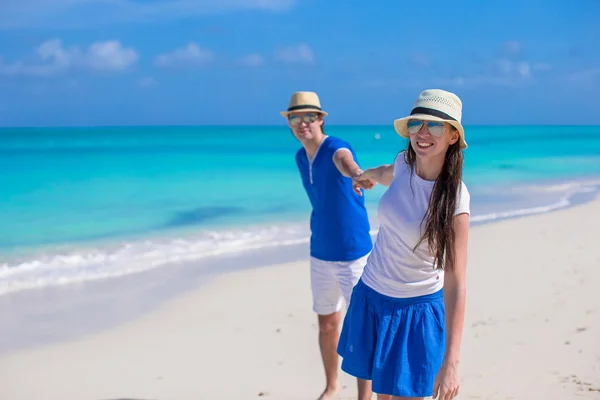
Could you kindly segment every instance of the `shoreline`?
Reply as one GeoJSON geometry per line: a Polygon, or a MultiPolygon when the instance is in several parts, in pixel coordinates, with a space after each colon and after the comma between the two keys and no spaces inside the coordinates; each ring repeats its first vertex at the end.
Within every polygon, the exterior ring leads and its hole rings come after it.
{"type": "MultiPolygon", "coordinates": [[[[322,388],[323,380],[317,345],[316,316],[311,312],[307,260],[221,273],[203,287],[193,287],[140,316],[115,327],[61,343],[18,351],[0,358],[0,392],[12,400],[39,398],[62,400],[134,398],[143,399],[254,398],[258,396],[274,399],[314,399],[322,388]]],[[[590,215],[600,215],[600,198],[589,202],[549,213],[512,219],[474,227],[470,233],[468,275],[468,295],[461,363],[461,398],[541,398],[550,399],[600,398],[600,347],[596,344],[600,330],[600,304],[593,300],[600,281],[600,253],[596,241],[600,234],[600,226],[590,215]]],[[[340,377],[341,398],[348,399],[356,393],[353,379],[342,373],[340,377]]]]}
{"type": "MultiPolygon", "coordinates": [[[[192,260],[154,268],[121,276],[36,288],[0,295],[0,314],[9,316],[6,320],[0,321],[0,330],[5,333],[0,340],[0,357],[23,350],[70,341],[92,334],[109,330],[153,312],[163,304],[197,290],[202,290],[222,275],[240,271],[251,271],[265,266],[301,262],[308,259],[307,238],[299,243],[254,249],[197,260],[192,260]],[[217,262],[220,269],[214,268],[217,262]]],[[[472,230],[509,221],[548,215],[593,203],[600,197],[597,191],[573,195],[570,204],[560,208],[529,215],[516,215],[485,221],[472,221],[472,230]]],[[[376,239],[377,229],[372,229],[372,239],[376,239]]]]}

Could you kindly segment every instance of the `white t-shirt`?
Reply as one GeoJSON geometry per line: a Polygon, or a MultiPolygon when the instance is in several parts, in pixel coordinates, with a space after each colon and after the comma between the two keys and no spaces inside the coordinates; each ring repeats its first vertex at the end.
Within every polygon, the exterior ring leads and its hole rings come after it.
{"type": "MultiPolygon", "coordinates": [[[[378,235],[361,278],[365,284],[380,293],[388,296],[401,298],[421,296],[436,292],[443,287],[444,271],[434,269],[434,257],[431,253],[425,239],[413,253],[413,249],[421,237],[421,229],[425,229],[425,221],[421,224],[427,209],[434,182],[422,179],[415,173],[411,173],[410,167],[405,160],[405,152],[401,152],[395,159],[393,180],[379,201],[378,214],[380,225],[378,235]]],[[[461,182],[461,191],[455,214],[470,213],[470,195],[465,184],[461,182]]]]}

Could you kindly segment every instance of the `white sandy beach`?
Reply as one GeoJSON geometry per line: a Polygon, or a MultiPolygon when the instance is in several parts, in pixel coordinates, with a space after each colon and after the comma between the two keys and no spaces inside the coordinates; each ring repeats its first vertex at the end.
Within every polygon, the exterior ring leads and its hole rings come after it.
{"type": "MultiPolygon", "coordinates": [[[[223,275],[207,286],[168,302],[153,312],[116,328],[75,341],[13,353],[0,360],[0,400],[107,400],[126,399],[146,400],[249,399],[315,399],[323,387],[324,381],[317,344],[316,316],[312,314],[307,261],[223,275]]],[[[463,342],[461,399],[600,399],[600,263],[600,199],[591,203],[552,213],[472,228],[470,240],[467,318],[463,342]]],[[[354,379],[341,373],[341,398],[352,399],[356,392],[354,379]]]]}

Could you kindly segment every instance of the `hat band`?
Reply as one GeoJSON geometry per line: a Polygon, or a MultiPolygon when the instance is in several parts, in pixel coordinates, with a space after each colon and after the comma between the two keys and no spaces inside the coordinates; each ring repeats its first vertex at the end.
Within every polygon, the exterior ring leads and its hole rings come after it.
{"type": "Polygon", "coordinates": [[[458,120],[445,113],[441,111],[434,109],[423,107],[417,107],[412,110],[410,115],[418,114],[422,114],[434,116],[443,119],[444,119],[456,121],[458,120]]]}
{"type": "Polygon", "coordinates": [[[320,107],[313,105],[298,105],[296,106],[288,107],[287,111],[294,111],[304,109],[314,109],[321,110],[321,107],[320,107]]]}

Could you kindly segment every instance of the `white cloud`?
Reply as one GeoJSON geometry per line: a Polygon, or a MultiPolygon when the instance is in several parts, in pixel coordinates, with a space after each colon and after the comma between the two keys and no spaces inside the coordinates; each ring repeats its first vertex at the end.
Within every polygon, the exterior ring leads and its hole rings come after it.
{"type": "Polygon", "coordinates": [[[477,75],[472,76],[459,76],[452,78],[443,78],[435,79],[434,81],[436,85],[445,86],[517,86],[524,83],[512,76],[477,75]]]}
{"type": "Polygon", "coordinates": [[[64,47],[62,41],[58,39],[52,39],[44,42],[34,49],[35,61],[27,62],[20,60],[12,62],[7,62],[0,59],[0,75],[9,76],[44,77],[58,75],[77,70],[81,70],[105,72],[120,72],[126,70],[138,62],[139,56],[135,49],[123,47],[120,41],[114,40],[93,43],[86,49],[82,49],[76,46],[64,47]]]}
{"type": "Polygon", "coordinates": [[[131,65],[137,62],[139,57],[136,51],[130,48],[123,48],[120,42],[116,41],[94,42],[88,49],[87,53],[83,59],[89,68],[102,71],[120,71],[126,69],[131,65]]]}
{"type": "Polygon", "coordinates": [[[522,46],[520,42],[515,40],[511,40],[504,43],[502,47],[503,52],[508,56],[513,57],[515,57],[519,55],[522,51],[522,46]]]}
{"type": "Polygon", "coordinates": [[[531,72],[532,68],[529,62],[515,62],[505,58],[498,60],[497,65],[497,69],[499,70],[500,74],[505,76],[514,75],[526,78],[531,76],[531,72]]]}
{"type": "Polygon", "coordinates": [[[162,68],[173,68],[196,67],[206,66],[214,60],[214,56],[212,52],[213,51],[201,49],[195,42],[191,42],[187,45],[171,52],[158,55],[155,59],[155,65],[162,68]]]}
{"type": "Polygon", "coordinates": [[[155,78],[151,77],[143,77],[139,79],[138,84],[139,86],[144,88],[156,86],[158,83],[158,82],[155,78]]]}
{"type": "Polygon", "coordinates": [[[513,70],[513,63],[511,60],[505,59],[501,59],[497,61],[497,66],[499,70],[502,74],[510,74],[513,70]]]}
{"type": "Polygon", "coordinates": [[[535,83],[540,81],[540,76],[537,72],[549,71],[551,69],[548,64],[536,63],[532,64],[528,62],[508,63],[501,62],[499,71],[488,73],[482,73],[466,76],[459,76],[452,78],[439,78],[436,82],[441,85],[466,86],[516,86],[535,83]]]}
{"type": "MultiPolygon", "coordinates": [[[[472,75],[464,76],[458,76],[451,78],[442,78],[437,82],[444,84],[462,86],[483,86],[487,85],[496,86],[514,86],[536,82],[542,77],[544,73],[551,70],[551,65],[541,62],[532,62],[527,60],[519,61],[514,60],[509,57],[503,57],[484,64],[476,71],[472,75]]],[[[522,48],[519,42],[513,41],[504,43],[503,52],[515,56],[521,53],[522,48]]]]}
{"type": "Polygon", "coordinates": [[[569,83],[577,84],[590,85],[596,82],[596,80],[600,81],[600,67],[592,67],[587,69],[571,73],[566,77],[569,83]]]}
{"type": "Polygon", "coordinates": [[[519,75],[526,78],[531,76],[531,68],[528,62],[521,62],[516,64],[516,70],[519,75]]]}
{"type": "Polygon", "coordinates": [[[371,77],[360,82],[352,83],[352,87],[360,87],[368,89],[378,89],[395,90],[399,88],[408,88],[421,87],[423,86],[423,82],[412,79],[393,78],[387,79],[379,77],[371,77]]]}
{"type": "Polygon", "coordinates": [[[531,69],[534,71],[548,71],[552,69],[552,68],[549,64],[541,62],[539,62],[531,65],[531,69]]]}
{"type": "Polygon", "coordinates": [[[259,67],[263,65],[264,65],[264,60],[262,56],[258,54],[252,53],[254,54],[249,54],[243,57],[238,61],[239,65],[246,67],[259,67]]]}
{"type": "Polygon", "coordinates": [[[500,50],[503,56],[499,58],[490,59],[486,62],[478,61],[474,64],[469,66],[470,74],[457,74],[453,76],[443,76],[431,79],[436,84],[441,85],[464,86],[515,86],[539,82],[540,78],[543,78],[545,72],[551,70],[551,67],[548,63],[527,61],[523,55],[523,46],[519,41],[514,40],[503,43],[500,50]]]}
{"type": "Polygon", "coordinates": [[[410,57],[410,59],[411,63],[418,67],[425,68],[427,68],[431,66],[431,61],[427,55],[423,53],[413,53],[410,57]]]}
{"type": "MultiPolygon", "coordinates": [[[[432,76],[418,80],[374,78],[369,79],[360,83],[363,87],[372,88],[385,88],[391,90],[395,90],[399,88],[432,86],[468,86],[472,87],[485,86],[516,86],[537,83],[544,79],[552,68],[549,64],[542,62],[534,62],[527,60],[519,61],[506,57],[477,62],[473,65],[468,65],[469,73],[459,73],[450,75],[432,76]]],[[[431,64],[430,59],[423,55],[416,53],[409,58],[414,67],[423,68],[431,64]]],[[[593,80],[596,75],[600,77],[600,72],[590,70],[571,77],[571,80],[588,81],[593,80]]],[[[519,42],[507,42],[504,46],[503,51],[515,54],[522,51],[519,42]]]]}
{"type": "Polygon", "coordinates": [[[3,4],[0,16],[0,29],[23,27],[56,27],[89,26],[89,24],[97,24],[119,22],[144,22],[169,19],[182,19],[200,15],[245,10],[260,10],[276,12],[286,11],[295,5],[297,0],[156,0],[150,1],[142,0],[2,0],[3,4]]]}
{"type": "Polygon", "coordinates": [[[301,44],[293,46],[289,46],[276,49],[275,54],[275,58],[279,61],[289,64],[299,64],[303,63],[308,64],[313,64],[315,61],[315,57],[313,52],[311,48],[306,44],[301,44]]]}

